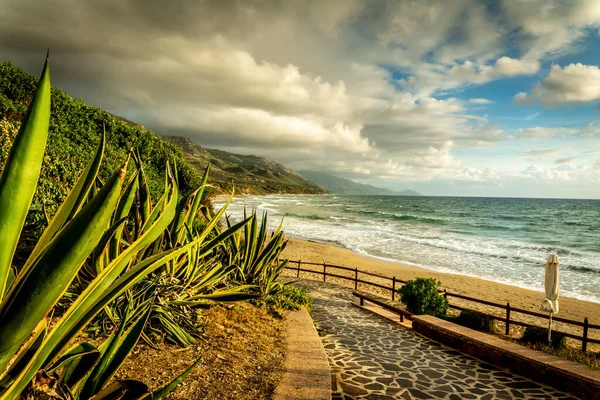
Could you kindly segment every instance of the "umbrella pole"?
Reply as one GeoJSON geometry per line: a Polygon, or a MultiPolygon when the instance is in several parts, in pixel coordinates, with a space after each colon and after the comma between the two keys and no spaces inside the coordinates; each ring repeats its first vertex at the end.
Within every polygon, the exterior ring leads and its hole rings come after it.
{"type": "Polygon", "coordinates": [[[552,319],[552,312],[550,312],[549,316],[549,320],[548,337],[548,342],[550,346],[551,344],[551,337],[552,319]]]}

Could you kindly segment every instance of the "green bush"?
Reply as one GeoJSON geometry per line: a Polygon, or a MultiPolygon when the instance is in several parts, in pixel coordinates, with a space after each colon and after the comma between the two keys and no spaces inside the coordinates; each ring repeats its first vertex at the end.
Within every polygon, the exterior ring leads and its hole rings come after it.
{"type": "Polygon", "coordinates": [[[406,304],[407,310],[415,314],[429,314],[437,317],[441,317],[445,315],[448,304],[447,300],[443,296],[439,294],[439,287],[441,283],[432,278],[418,278],[409,281],[398,290],[402,302],[406,304]]]}
{"type": "Polygon", "coordinates": [[[463,310],[456,316],[445,318],[459,325],[470,328],[476,330],[488,333],[495,333],[497,329],[495,320],[484,314],[476,311],[468,310],[463,310]]]}
{"type": "Polygon", "coordinates": [[[566,337],[560,333],[556,332],[552,332],[551,337],[551,342],[552,343],[548,344],[548,331],[546,328],[534,327],[527,327],[525,330],[521,339],[521,342],[528,345],[543,345],[551,347],[555,349],[565,349],[567,346],[566,337]]]}
{"type": "Polygon", "coordinates": [[[301,306],[305,306],[310,313],[311,307],[311,299],[306,289],[287,284],[288,285],[282,285],[281,289],[274,294],[269,295],[264,301],[257,301],[258,305],[264,304],[268,306],[274,307],[286,310],[299,310],[301,306]]]}

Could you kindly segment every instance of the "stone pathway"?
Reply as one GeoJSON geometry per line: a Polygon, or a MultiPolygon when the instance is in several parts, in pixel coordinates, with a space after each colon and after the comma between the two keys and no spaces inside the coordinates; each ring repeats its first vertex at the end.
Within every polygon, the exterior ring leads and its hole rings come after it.
{"type": "Polygon", "coordinates": [[[447,399],[451,400],[474,399],[576,399],[566,394],[502,370],[416,334],[411,330],[400,326],[350,304],[353,299],[350,289],[309,280],[300,280],[297,284],[308,288],[313,299],[313,317],[318,328],[327,334],[322,339],[332,370],[333,400],[366,399],[447,399]]]}

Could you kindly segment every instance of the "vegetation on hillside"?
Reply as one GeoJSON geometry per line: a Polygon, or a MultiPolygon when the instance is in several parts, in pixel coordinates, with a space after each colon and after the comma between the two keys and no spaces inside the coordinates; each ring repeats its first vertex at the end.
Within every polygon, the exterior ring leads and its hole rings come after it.
{"type": "Polygon", "coordinates": [[[154,198],[141,153],[113,148],[112,159],[118,166],[103,178],[99,175],[109,162],[109,142],[104,134],[98,135],[97,147],[83,171],[74,164],[74,182],[52,216],[44,211],[48,224],[33,242],[32,250],[22,265],[15,262],[15,249],[23,233],[28,212],[34,201],[44,162],[47,170],[58,166],[47,163],[45,152],[51,126],[56,126],[51,100],[48,60],[27,111],[22,114],[20,128],[11,140],[0,178],[0,233],[4,251],[0,256],[0,398],[101,399],[123,398],[158,399],[170,392],[197,364],[199,359],[172,381],[151,392],[145,384],[138,381],[114,379],[120,367],[141,337],[151,345],[167,339],[177,344],[191,345],[199,328],[195,323],[200,310],[212,301],[233,301],[252,298],[267,298],[281,292],[281,285],[274,283],[285,263],[278,258],[286,242],[281,231],[269,239],[265,230],[266,218],[259,227],[255,214],[221,230],[219,223],[229,202],[215,215],[203,204],[208,168],[198,185],[185,193],[180,190],[190,184],[172,165],[177,163],[172,154],[163,154],[165,166],[154,198]],[[83,331],[104,333],[102,344],[78,339],[83,331]],[[248,224],[243,242],[237,232],[248,224]]]}
{"type": "MultiPolygon", "coordinates": [[[[106,134],[105,157],[98,174],[101,180],[107,180],[123,161],[131,148],[135,148],[143,162],[150,193],[156,199],[163,192],[165,167],[168,159],[172,159],[177,165],[180,189],[184,193],[199,185],[200,175],[183,159],[180,148],[138,125],[134,125],[103,110],[86,104],[80,99],[74,99],[61,90],[53,87],[51,91],[51,115],[46,151],[43,161],[40,179],[33,201],[34,211],[27,222],[43,222],[44,217],[41,206],[45,202],[49,212],[53,213],[75,183],[82,168],[93,155],[105,128],[106,134]]],[[[0,62],[0,170],[6,161],[10,147],[33,96],[38,80],[15,67],[9,62],[0,62]]]]}
{"type": "Polygon", "coordinates": [[[230,193],[234,186],[237,193],[252,194],[289,193],[323,194],[328,192],[325,189],[309,181],[296,172],[280,164],[257,156],[234,154],[220,150],[204,148],[187,138],[181,137],[166,137],[164,138],[180,147],[183,152],[185,159],[199,170],[203,169],[206,164],[210,163],[212,167],[210,184],[214,186],[219,193],[230,193]]]}

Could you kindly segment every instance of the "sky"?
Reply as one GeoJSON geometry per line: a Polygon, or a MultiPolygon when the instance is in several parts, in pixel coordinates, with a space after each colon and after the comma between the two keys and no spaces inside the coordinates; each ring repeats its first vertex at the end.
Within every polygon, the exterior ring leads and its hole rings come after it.
{"type": "Polygon", "coordinates": [[[144,125],[162,135],[183,135],[206,147],[263,156],[298,170],[316,170],[396,190],[412,189],[428,195],[530,197],[600,198],[600,0],[409,0],[266,0],[262,1],[124,0],[0,0],[0,61],[7,61],[38,76],[47,47],[51,49],[52,82],[77,98],[144,125]]]}

